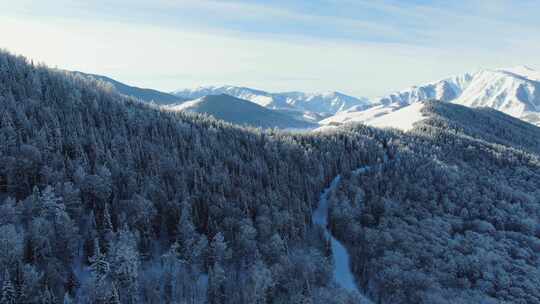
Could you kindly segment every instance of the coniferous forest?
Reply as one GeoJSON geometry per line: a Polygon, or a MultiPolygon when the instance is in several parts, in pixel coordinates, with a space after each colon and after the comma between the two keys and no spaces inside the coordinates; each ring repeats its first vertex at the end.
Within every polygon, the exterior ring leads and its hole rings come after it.
{"type": "Polygon", "coordinates": [[[321,133],[293,133],[236,126],[201,114],[173,113],[120,94],[106,82],[36,64],[23,58],[0,51],[0,262],[1,304],[18,303],[363,303],[359,295],[341,288],[332,278],[332,253],[323,230],[311,221],[322,190],[339,174],[343,178],[331,194],[330,225],[333,234],[345,244],[352,257],[352,268],[360,289],[375,303],[540,303],[540,129],[496,111],[429,102],[423,110],[429,118],[418,123],[412,132],[378,129],[359,124],[321,133]],[[362,167],[371,168],[361,172],[353,171],[362,167]]]}

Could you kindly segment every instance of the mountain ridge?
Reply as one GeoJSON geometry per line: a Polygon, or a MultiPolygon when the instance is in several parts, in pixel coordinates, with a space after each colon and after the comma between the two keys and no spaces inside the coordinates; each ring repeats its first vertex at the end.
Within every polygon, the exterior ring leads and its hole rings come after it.
{"type": "Polygon", "coordinates": [[[323,115],[332,115],[338,112],[357,105],[369,106],[369,100],[366,98],[359,98],[351,96],[338,92],[309,93],[293,91],[289,92],[273,93],[261,90],[246,87],[230,86],[227,85],[223,86],[202,86],[192,89],[177,90],[172,92],[174,95],[188,99],[194,99],[202,97],[206,95],[227,94],[242,99],[250,101],[271,109],[277,109],[294,110],[302,112],[306,112],[317,113],[323,115]]]}
{"type": "Polygon", "coordinates": [[[120,93],[124,95],[134,97],[146,102],[153,103],[158,105],[162,105],[181,102],[187,100],[185,99],[171,94],[148,88],[142,88],[134,86],[129,85],[114,79],[107,76],[87,73],[82,72],[78,71],[70,71],[68,72],[86,77],[90,77],[110,84],[120,93]]]}
{"type": "Polygon", "coordinates": [[[164,109],[171,111],[184,111],[208,114],[215,118],[239,125],[248,125],[253,127],[291,129],[296,129],[315,128],[315,124],[295,119],[288,115],[259,105],[255,103],[225,94],[218,95],[209,95],[174,105],[164,106],[164,109]]]}

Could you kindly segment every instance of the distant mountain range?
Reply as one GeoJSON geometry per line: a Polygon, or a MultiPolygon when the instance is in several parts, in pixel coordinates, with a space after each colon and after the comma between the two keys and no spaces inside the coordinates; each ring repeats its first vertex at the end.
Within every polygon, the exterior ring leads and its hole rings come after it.
{"type": "Polygon", "coordinates": [[[337,92],[315,93],[292,92],[274,93],[244,87],[226,86],[207,86],[193,89],[178,90],[171,93],[177,96],[188,99],[194,99],[209,95],[227,94],[242,99],[247,100],[267,108],[303,112],[308,113],[315,113],[321,116],[328,116],[355,106],[366,108],[370,106],[370,101],[366,98],[358,98],[350,96],[337,92]]]}
{"type": "Polygon", "coordinates": [[[350,108],[320,122],[324,125],[334,125],[349,122],[367,122],[417,102],[429,100],[438,100],[462,105],[470,107],[488,107],[505,113],[536,125],[540,125],[540,73],[528,67],[523,66],[508,69],[486,70],[473,73],[469,73],[414,87],[385,96],[374,102],[372,107],[366,109],[350,108]]]}
{"type": "MultiPolygon", "coordinates": [[[[492,70],[484,70],[472,73],[468,73],[413,87],[384,96],[371,101],[366,98],[358,98],[337,92],[317,93],[290,92],[274,93],[245,87],[229,86],[209,86],[179,90],[169,93],[126,85],[109,77],[78,72],[77,73],[111,83],[120,93],[176,110],[187,109],[197,112],[205,112],[230,122],[253,125],[262,127],[297,128],[299,123],[304,128],[308,126],[336,126],[344,123],[361,122],[380,126],[386,121],[395,126],[394,115],[384,119],[379,118],[421,101],[436,100],[458,104],[470,107],[489,107],[536,125],[540,125],[540,72],[525,66],[520,66],[515,68],[492,70]],[[223,102],[231,102],[230,107],[242,107],[238,110],[228,109],[226,114],[223,102]],[[258,113],[255,118],[235,117],[254,112],[258,113]],[[239,99],[264,108],[269,111],[249,106],[239,99]],[[201,98],[206,96],[221,96],[218,103],[216,97],[206,100],[201,98]],[[198,100],[185,106],[180,105],[189,100],[198,100]],[[234,98],[226,98],[223,93],[234,98]],[[261,115],[268,115],[263,120],[261,115]],[[277,121],[271,123],[272,118],[277,121]]],[[[397,114],[400,119],[398,125],[410,126],[412,121],[404,122],[407,111],[418,112],[410,109],[397,114]]]]}
{"type": "Polygon", "coordinates": [[[169,93],[131,86],[106,76],[91,74],[75,71],[73,73],[103,81],[110,84],[121,94],[139,99],[145,102],[154,103],[174,111],[187,110],[194,112],[206,113],[229,122],[265,128],[272,127],[298,129],[313,128],[318,127],[317,122],[338,112],[355,106],[363,109],[369,107],[369,101],[365,98],[357,98],[336,92],[320,93],[289,92],[283,93],[270,93],[260,90],[242,87],[227,86],[215,87],[211,86],[192,89],[180,90],[169,93]],[[200,99],[206,96],[222,96],[206,99],[200,99]],[[226,101],[231,102],[227,108],[223,106],[226,101]],[[256,113],[255,117],[240,117],[244,115],[252,115],[256,113]],[[183,102],[197,100],[183,106],[183,102]],[[225,98],[225,94],[236,98],[225,98]],[[252,107],[254,103],[258,108],[252,107]],[[264,119],[262,115],[268,116],[264,119]]]}
{"type": "Polygon", "coordinates": [[[255,103],[224,94],[219,95],[209,95],[193,100],[174,105],[163,106],[165,109],[173,111],[185,111],[208,114],[218,119],[240,125],[246,125],[255,127],[270,128],[293,129],[300,129],[313,128],[319,125],[295,119],[289,115],[274,110],[268,109],[255,103]]]}

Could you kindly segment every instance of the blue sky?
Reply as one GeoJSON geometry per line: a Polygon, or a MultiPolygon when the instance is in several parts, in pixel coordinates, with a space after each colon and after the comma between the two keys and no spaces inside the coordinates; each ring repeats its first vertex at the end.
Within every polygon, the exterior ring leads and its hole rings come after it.
{"type": "Polygon", "coordinates": [[[0,0],[0,26],[3,30],[0,47],[61,68],[104,74],[132,84],[160,89],[165,91],[194,86],[227,84],[248,86],[274,91],[300,90],[309,91],[339,90],[350,94],[373,97],[414,85],[439,79],[451,75],[480,69],[525,65],[540,68],[540,0],[507,1],[503,0],[435,1],[420,0],[398,1],[346,0],[276,1],[146,0],[98,0],[90,1],[74,0],[26,1],[0,0]]]}

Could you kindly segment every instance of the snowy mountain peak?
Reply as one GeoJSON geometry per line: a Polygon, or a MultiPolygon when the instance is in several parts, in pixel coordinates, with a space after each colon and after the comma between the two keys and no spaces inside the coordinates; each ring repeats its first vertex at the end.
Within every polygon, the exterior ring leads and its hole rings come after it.
{"type": "Polygon", "coordinates": [[[540,73],[528,67],[521,66],[509,69],[485,70],[474,73],[465,74],[445,79],[438,82],[421,86],[386,97],[383,101],[396,101],[402,104],[410,104],[422,100],[433,99],[460,104],[471,107],[489,107],[536,124],[540,123],[540,73]]]}
{"type": "Polygon", "coordinates": [[[495,109],[533,124],[540,125],[540,72],[524,65],[512,68],[489,70],[482,70],[477,72],[464,74],[417,86],[413,86],[407,89],[387,95],[379,99],[374,106],[367,109],[358,108],[354,107],[322,121],[323,124],[333,124],[351,121],[360,121],[367,122],[377,117],[391,113],[409,105],[428,100],[437,100],[459,104],[471,107],[487,107],[495,109]]]}
{"type": "Polygon", "coordinates": [[[190,99],[194,99],[209,95],[226,94],[242,99],[250,101],[267,108],[299,112],[303,112],[307,115],[314,113],[318,116],[329,116],[354,106],[358,106],[365,108],[371,104],[367,98],[357,98],[338,92],[330,91],[319,93],[290,92],[276,93],[272,93],[260,90],[245,87],[227,86],[205,86],[193,89],[178,90],[172,93],[177,96],[190,99]]]}

